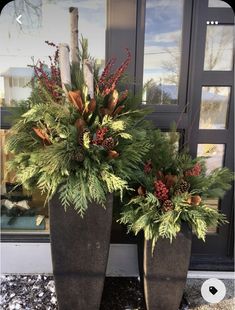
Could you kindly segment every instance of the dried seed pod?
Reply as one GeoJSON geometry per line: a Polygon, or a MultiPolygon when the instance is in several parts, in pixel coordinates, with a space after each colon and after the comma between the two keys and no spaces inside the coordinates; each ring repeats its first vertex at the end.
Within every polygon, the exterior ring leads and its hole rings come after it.
{"type": "Polygon", "coordinates": [[[194,195],[196,196],[192,196],[191,201],[192,204],[195,205],[199,205],[202,199],[201,198],[199,195],[194,195]]]}
{"type": "Polygon", "coordinates": [[[115,158],[119,156],[119,153],[114,150],[109,150],[108,155],[109,158],[115,158]]]}
{"type": "Polygon", "coordinates": [[[143,186],[139,186],[137,190],[137,191],[140,196],[144,196],[146,194],[146,190],[143,186]]]}
{"type": "Polygon", "coordinates": [[[187,202],[189,204],[193,203],[192,202],[192,199],[191,194],[189,197],[188,195],[187,202]]]}

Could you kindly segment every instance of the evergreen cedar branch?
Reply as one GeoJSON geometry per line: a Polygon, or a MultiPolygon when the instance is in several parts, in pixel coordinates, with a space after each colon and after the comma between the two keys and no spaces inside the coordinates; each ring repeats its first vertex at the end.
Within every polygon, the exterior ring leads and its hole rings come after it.
{"type": "Polygon", "coordinates": [[[233,174],[226,168],[218,168],[208,174],[206,172],[206,165],[205,158],[200,157],[193,159],[185,152],[179,153],[175,146],[175,132],[172,132],[168,137],[159,131],[155,131],[152,135],[152,143],[154,146],[149,154],[147,155],[145,163],[142,168],[141,181],[137,184],[132,184],[136,189],[135,195],[129,198],[121,214],[120,222],[126,224],[129,230],[137,234],[141,231],[144,231],[145,239],[152,240],[152,247],[153,249],[158,238],[167,238],[171,240],[176,237],[180,230],[182,222],[187,222],[196,234],[198,238],[204,240],[208,229],[227,222],[225,216],[215,209],[208,206],[210,199],[215,199],[222,198],[226,191],[230,189],[233,178],[233,174]]]}
{"type": "MultiPolygon", "coordinates": [[[[80,51],[80,67],[75,66],[71,68],[72,86],[67,95],[62,91],[60,79],[57,48],[54,59],[50,58],[51,62],[50,70],[45,70],[45,65],[40,62],[34,66],[35,74],[33,91],[29,99],[25,103],[26,107],[10,131],[6,144],[6,151],[11,153],[15,156],[9,161],[8,166],[9,171],[14,171],[16,175],[16,182],[23,184],[28,191],[38,186],[42,193],[47,193],[47,202],[58,189],[61,201],[65,209],[71,204],[82,217],[88,207],[88,201],[94,201],[103,206],[105,205],[107,193],[119,191],[122,198],[123,191],[129,188],[128,182],[135,177],[136,172],[140,172],[143,156],[150,150],[151,146],[144,128],[144,112],[137,108],[138,102],[132,101],[127,91],[119,93],[117,89],[117,84],[120,80],[130,61],[130,53],[127,49],[127,58],[115,72],[111,74],[111,64],[114,60],[107,64],[100,78],[97,76],[98,69],[94,67],[95,75],[95,98],[89,98],[87,87],[84,82],[82,58],[89,53],[85,50],[80,51]]],[[[48,44],[56,47],[53,43],[47,42],[48,44]]]]}

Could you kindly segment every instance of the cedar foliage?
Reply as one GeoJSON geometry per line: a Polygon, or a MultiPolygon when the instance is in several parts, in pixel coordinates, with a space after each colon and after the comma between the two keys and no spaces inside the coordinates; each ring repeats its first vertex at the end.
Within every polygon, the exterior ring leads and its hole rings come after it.
{"type": "MultiPolygon", "coordinates": [[[[94,201],[105,207],[106,194],[119,191],[122,198],[124,190],[129,189],[128,181],[135,178],[135,174],[140,172],[144,156],[150,151],[151,145],[145,130],[146,123],[144,119],[145,112],[140,110],[137,103],[129,98],[126,92],[118,92],[117,88],[118,78],[120,74],[126,67],[130,59],[128,53],[128,59],[119,67],[118,71],[112,73],[109,68],[105,68],[103,74],[107,80],[113,79],[112,86],[102,83],[102,93],[98,85],[99,81],[95,81],[95,98],[90,98],[83,74],[83,62],[79,61],[82,66],[71,69],[72,85],[67,95],[60,87],[60,83],[54,88],[45,86],[44,74],[48,74],[46,80],[51,81],[48,72],[43,72],[43,66],[38,69],[41,74],[34,82],[34,88],[31,96],[27,101],[28,109],[23,111],[18,117],[10,131],[9,137],[6,143],[5,151],[11,153],[15,156],[8,164],[8,170],[16,172],[16,182],[23,185],[28,190],[32,190],[36,187],[47,194],[46,202],[51,199],[58,189],[60,195],[60,199],[65,209],[72,205],[79,214],[83,217],[90,201],[94,201]],[[112,149],[106,148],[104,142],[108,137],[111,142],[112,149]],[[56,99],[54,96],[56,90],[56,99]]],[[[80,60],[84,60],[84,52],[87,56],[87,46],[82,39],[82,49],[80,55],[80,60]]]]}
{"type": "Polygon", "coordinates": [[[158,238],[167,238],[171,241],[176,237],[180,230],[182,222],[187,222],[199,239],[204,241],[208,228],[227,223],[225,215],[207,205],[207,198],[222,198],[226,192],[231,188],[231,183],[234,178],[233,172],[226,168],[217,168],[208,175],[206,169],[206,159],[201,157],[193,159],[187,152],[183,151],[179,153],[175,144],[176,138],[176,132],[174,131],[168,136],[158,130],[149,133],[150,140],[153,147],[145,158],[146,162],[142,167],[141,172],[138,178],[139,182],[133,181],[132,185],[137,190],[129,196],[123,208],[119,222],[128,226],[128,232],[132,231],[137,235],[140,231],[144,231],[145,239],[152,240],[152,245],[153,249],[158,238]],[[165,196],[161,195],[161,189],[165,196]],[[162,188],[157,188],[160,184],[162,188]]]}

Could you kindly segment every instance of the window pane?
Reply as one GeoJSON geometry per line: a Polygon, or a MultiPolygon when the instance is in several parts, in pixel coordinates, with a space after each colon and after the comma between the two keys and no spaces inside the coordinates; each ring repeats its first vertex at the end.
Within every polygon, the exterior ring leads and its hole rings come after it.
{"type": "Polygon", "coordinates": [[[78,8],[79,14],[78,26],[79,32],[79,40],[83,37],[88,39],[89,54],[98,60],[100,64],[104,64],[105,54],[106,7],[106,0],[91,0],[87,1],[81,0],[52,0],[31,0],[29,1],[14,1],[7,4],[1,12],[0,25],[1,58],[0,65],[0,95],[2,104],[9,106],[29,97],[31,91],[29,87],[12,90],[8,85],[8,81],[9,75],[30,79],[33,74],[33,69],[27,66],[37,63],[38,58],[47,64],[50,63],[48,56],[54,54],[54,49],[44,42],[47,40],[56,44],[62,43],[66,43],[70,45],[70,17],[69,8],[74,6],[78,8]],[[15,22],[16,12],[22,15],[22,26],[15,22]],[[56,19],[51,17],[56,15],[56,19]]]}
{"type": "Polygon", "coordinates": [[[219,167],[222,167],[223,165],[224,153],[225,148],[224,144],[198,144],[197,155],[198,156],[208,157],[206,160],[207,172],[209,173],[213,170],[219,167]]]}
{"type": "Polygon", "coordinates": [[[230,87],[203,87],[202,90],[201,107],[199,129],[225,129],[226,127],[227,116],[228,108],[230,93],[230,87]]]}
{"type": "Polygon", "coordinates": [[[1,152],[1,227],[2,231],[13,232],[31,232],[49,233],[48,206],[44,207],[45,196],[42,196],[39,191],[35,191],[32,193],[27,192],[22,186],[16,184],[14,180],[14,173],[6,174],[6,162],[13,155],[5,154],[3,150],[7,133],[7,130],[0,130],[1,152]]]}
{"type": "Polygon", "coordinates": [[[229,4],[224,1],[220,0],[209,0],[208,5],[210,7],[218,7],[223,8],[221,7],[227,8],[231,8],[229,4]]]}
{"type": "Polygon", "coordinates": [[[177,104],[181,55],[181,46],[182,28],[184,0],[168,0],[164,1],[156,0],[146,0],[146,7],[145,34],[144,61],[144,79],[145,93],[143,99],[143,103],[152,104],[177,104]]]}
{"type": "Polygon", "coordinates": [[[233,62],[233,26],[225,25],[207,25],[206,41],[205,54],[204,66],[204,70],[210,70],[227,71],[232,70],[233,62]]]}

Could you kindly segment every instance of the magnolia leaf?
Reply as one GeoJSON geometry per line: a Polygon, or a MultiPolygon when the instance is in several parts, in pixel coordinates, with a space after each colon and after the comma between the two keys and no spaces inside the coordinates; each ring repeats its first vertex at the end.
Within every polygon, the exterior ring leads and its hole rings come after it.
{"type": "Polygon", "coordinates": [[[89,149],[90,145],[90,136],[88,132],[85,132],[83,135],[83,144],[86,149],[89,149]]]}

